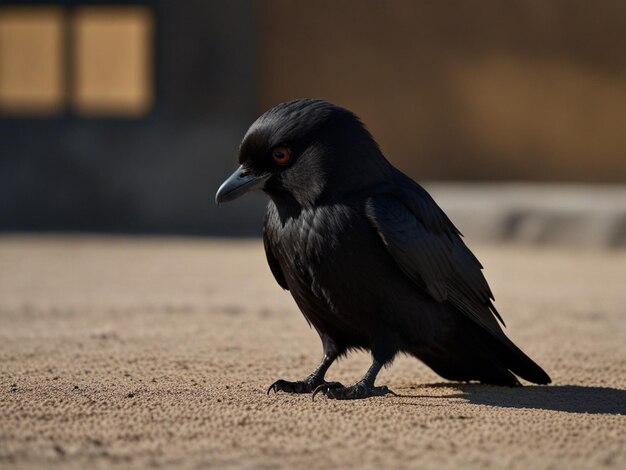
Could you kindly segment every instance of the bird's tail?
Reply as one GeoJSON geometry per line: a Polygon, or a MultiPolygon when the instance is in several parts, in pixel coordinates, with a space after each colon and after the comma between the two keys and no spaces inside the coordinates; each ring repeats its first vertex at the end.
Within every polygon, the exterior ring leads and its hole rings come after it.
{"type": "Polygon", "coordinates": [[[509,339],[503,333],[502,336],[497,338],[490,335],[492,339],[494,349],[500,357],[499,362],[513,373],[527,381],[538,384],[549,384],[551,380],[547,373],[536,363],[530,358],[509,339]]]}
{"type": "Polygon", "coordinates": [[[498,333],[484,329],[468,319],[464,319],[459,322],[457,327],[446,339],[445,343],[439,343],[426,348],[417,348],[411,352],[444,378],[456,381],[469,381],[476,380],[481,382],[495,385],[516,386],[520,385],[515,375],[535,384],[546,384],[552,381],[545,371],[524,353],[510,340],[506,337],[502,331],[498,333]]]}

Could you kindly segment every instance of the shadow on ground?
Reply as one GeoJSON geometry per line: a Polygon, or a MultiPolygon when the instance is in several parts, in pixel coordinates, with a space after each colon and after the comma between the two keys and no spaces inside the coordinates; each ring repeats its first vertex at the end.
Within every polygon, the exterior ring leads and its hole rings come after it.
{"type": "MultiPolygon", "coordinates": [[[[479,384],[461,384],[439,383],[422,385],[414,388],[455,388],[462,392],[444,396],[441,398],[460,398],[476,404],[508,408],[525,408],[579,413],[626,415],[626,390],[606,387],[593,387],[573,385],[541,386],[526,386],[518,388],[499,387],[479,384]]],[[[401,396],[415,396],[409,394],[401,396]]]]}

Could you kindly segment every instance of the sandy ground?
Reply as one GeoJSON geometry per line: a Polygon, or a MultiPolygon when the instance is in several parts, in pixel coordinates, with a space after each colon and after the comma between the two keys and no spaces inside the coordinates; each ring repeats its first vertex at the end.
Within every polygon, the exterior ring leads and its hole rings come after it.
{"type": "MultiPolygon", "coordinates": [[[[260,241],[236,242],[195,239],[64,237],[0,236],[0,468],[42,468],[241,467],[482,468],[581,468],[626,467],[626,251],[576,251],[484,246],[476,247],[508,326],[508,334],[552,375],[553,386],[515,389],[445,382],[415,359],[400,358],[378,378],[401,395],[345,403],[284,394],[266,395],[267,386],[277,378],[298,379],[308,374],[320,358],[320,344],[289,296],[275,284],[266,265],[260,241]]],[[[368,366],[367,354],[353,354],[331,368],[329,378],[347,383],[356,380],[368,366]]]]}

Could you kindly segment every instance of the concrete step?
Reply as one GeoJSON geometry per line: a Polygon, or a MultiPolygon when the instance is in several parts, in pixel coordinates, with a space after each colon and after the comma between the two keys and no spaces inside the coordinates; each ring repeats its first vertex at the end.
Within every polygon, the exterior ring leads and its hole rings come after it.
{"type": "Polygon", "coordinates": [[[580,246],[626,247],[626,186],[558,184],[494,183],[459,183],[432,182],[423,184],[469,241],[486,242],[515,242],[529,244],[562,244],[580,246]]]}

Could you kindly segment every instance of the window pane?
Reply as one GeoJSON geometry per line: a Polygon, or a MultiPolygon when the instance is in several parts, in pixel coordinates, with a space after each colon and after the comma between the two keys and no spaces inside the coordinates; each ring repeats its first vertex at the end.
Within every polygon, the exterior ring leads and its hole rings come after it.
{"type": "Polygon", "coordinates": [[[64,98],[64,89],[63,10],[53,7],[0,7],[0,114],[42,114],[58,112],[62,109],[64,98]]]}
{"type": "Polygon", "coordinates": [[[138,6],[122,7],[84,7],[78,9],[73,20],[73,31],[74,49],[72,102],[77,112],[86,115],[131,115],[136,116],[144,114],[149,110],[153,100],[152,65],[153,18],[149,8],[138,6]]]}

